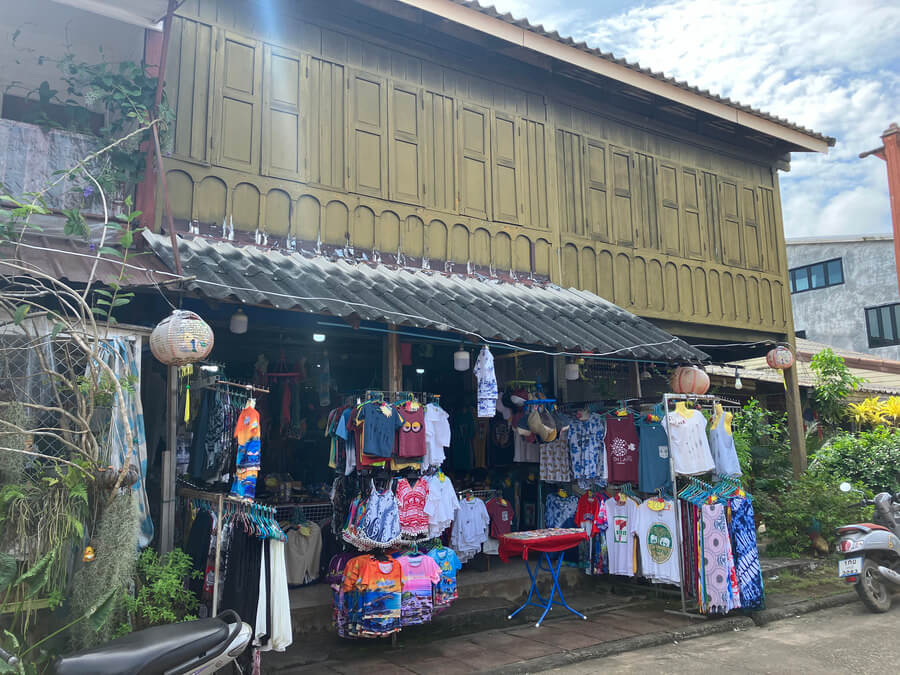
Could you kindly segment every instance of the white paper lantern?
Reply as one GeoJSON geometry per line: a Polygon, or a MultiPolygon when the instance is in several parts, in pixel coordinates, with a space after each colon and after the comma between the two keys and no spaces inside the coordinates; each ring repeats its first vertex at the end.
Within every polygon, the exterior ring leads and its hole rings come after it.
{"type": "Polygon", "coordinates": [[[212,329],[200,316],[191,311],[175,310],[155,327],[150,336],[150,348],[154,356],[164,364],[178,366],[206,359],[213,347],[214,337],[212,329]]]}
{"type": "Polygon", "coordinates": [[[467,371],[470,366],[470,353],[461,346],[454,354],[453,361],[455,371],[467,371]]]}
{"type": "Polygon", "coordinates": [[[580,376],[580,371],[578,363],[573,362],[566,364],[565,373],[565,379],[571,381],[578,380],[580,376]]]}
{"type": "Polygon", "coordinates": [[[248,329],[249,319],[242,309],[238,308],[230,319],[229,328],[231,333],[241,335],[246,333],[248,329]]]}
{"type": "Polygon", "coordinates": [[[704,394],[708,391],[710,384],[709,378],[705,371],[698,367],[694,366],[676,368],[671,380],[671,385],[673,392],[681,394],[695,394],[700,395],[704,394]]]}

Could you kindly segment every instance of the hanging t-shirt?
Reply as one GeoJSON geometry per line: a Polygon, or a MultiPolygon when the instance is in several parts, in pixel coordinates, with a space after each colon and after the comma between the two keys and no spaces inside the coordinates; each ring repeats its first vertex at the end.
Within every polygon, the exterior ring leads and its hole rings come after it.
{"type": "Polygon", "coordinates": [[[423,467],[440,466],[446,458],[444,448],[449,447],[451,442],[451,433],[449,421],[449,414],[437,405],[430,403],[426,406],[424,418],[426,450],[423,460],[423,467]]]}
{"type": "Polygon", "coordinates": [[[433,586],[440,582],[442,575],[442,571],[436,562],[430,557],[426,555],[408,555],[397,558],[402,570],[401,625],[406,626],[431,622],[433,611],[433,586]]]}
{"type": "Polygon", "coordinates": [[[380,561],[373,557],[369,557],[361,568],[355,585],[359,593],[360,614],[359,619],[359,636],[364,637],[380,637],[400,630],[401,624],[402,570],[400,563],[394,560],[380,561]]]}
{"type": "Polygon", "coordinates": [[[502,498],[494,497],[485,503],[490,519],[490,536],[495,539],[499,539],[502,535],[507,534],[512,531],[512,526],[514,511],[510,502],[502,498]]]}
{"type": "Polygon", "coordinates": [[[481,551],[482,544],[487,540],[490,518],[483,501],[478,498],[470,497],[460,501],[451,536],[451,544],[461,561],[466,562],[481,551]]]}
{"type": "Polygon", "coordinates": [[[713,471],[715,467],[706,432],[706,420],[700,411],[694,410],[688,418],[676,411],[669,413],[662,422],[669,439],[669,446],[676,473],[680,475],[695,475],[713,471]]]}
{"type": "Polygon", "coordinates": [[[474,370],[477,380],[477,414],[479,418],[493,418],[496,413],[496,405],[498,394],[498,388],[494,365],[494,358],[487,346],[483,346],[476,361],[474,370]]]}
{"type": "Polygon", "coordinates": [[[635,528],[638,506],[634,500],[626,497],[621,504],[616,498],[610,498],[604,503],[606,510],[608,522],[606,533],[606,538],[608,554],[609,573],[619,575],[634,576],[634,554],[633,535],[635,528]]]}
{"type": "Polygon", "coordinates": [[[261,464],[260,415],[256,409],[248,405],[239,415],[234,434],[238,444],[236,464],[236,474],[231,487],[231,495],[239,499],[254,500],[257,477],[261,464]]]}
{"type": "Polygon", "coordinates": [[[568,483],[572,481],[572,457],[568,442],[568,431],[561,431],[557,439],[551,442],[539,444],[540,460],[540,480],[547,482],[568,483]]]}
{"type": "Polygon", "coordinates": [[[633,415],[628,414],[623,416],[609,415],[606,419],[606,431],[604,443],[607,451],[608,473],[608,480],[612,483],[637,483],[639,478],[638,465],[638,449],[639,439],[633,415]]]}
{"type": "Polygon", "coordinates": [[[423,457],[426,453],[425,424],[425,408],[417,403],[408,402],[399,409],[403,419],[403,423],[397,434],[397,456],[402,457],[423,457]]]}
{"type": "Polygon", "coordinates": [[[513,459],[513,431],[510,426],[509,422],[501,416],[497,416],[490,422],[488,443],[489,451],[489,466],[493,467],[506,465],[512,463],[513,459]]]}
{"type": "Polygon", "coordinates": [[[665,429],[660,422],[654,422],[642,417],[638,424],[640,442],[639,447],[639,488],[641,492],[654,492],[671,484],[671,470],[668,441],[665,429]]]}
{"type": "Polygon", "coordinates": [[[368,402],[362,406],[357,417],[364,422],[363,453],[367,455],[383,458],[390,458],[394,451],[395,432],[403,426],[405,419],[393,406],[383,403],[368,402]]]}
{"type": "Polygon", "coordinates": [[[434,608],[445,607],[458,597],[457,582],[457,573],[461,568],[461,563],[455,552],[450,548],[440,547],[431,550],[428,555],[436,562],[441,572],[441,577],[434,589],[434,608]]]}
{"type": "Polygon", "coordinates": [[[587,492],[579,498],[575,516],[575,526],[584,528],[586,522],[592,523],[591,528],[588,532],[592,536],[606,530],[608,523],[608,519],[604,503],[597,495],[591,492],[587,492]]]}
{"type": "Polygon", "coordinates": [[[641,569],[643,577],[659,582],[680,585],[679,570],[676,546],[677,525],[674,502],[668,500],[662,501],[663,509],[656,511],[652,507],[661,503],[656,498],[646,500],[638,507],[636,523],[634,530],[639,542],[641,559],[641,569]]]}
{"type": "Polygon", "coordinates": [[[428,482],[429,488],[425,506],[425,513],[428,519],[428,537],[433,538],[438,537],[452,524],[459,506],[459,501],[453,485],[449,477],[440,473],[425,478],[428,482]]]}
{"type": "Polygon", "coordinates": [[[573,419],[570,424],[568,435],[568,443],[572,458],[572,469],[574,477],[581,487],[588,488],[593,484],[605,482],[607,478],[607,472],[603,442],[606,431],[604,417],[592,413],[586,420],[573,419]]]}
{"type": "Polygon", "coordinates": [[[544,526],[547,528],[572,528],[576,527],[575,520],[578,504],[578,497],[571,495],[563,497],[558,493],[549,493],[545,500],[544,526]]]}

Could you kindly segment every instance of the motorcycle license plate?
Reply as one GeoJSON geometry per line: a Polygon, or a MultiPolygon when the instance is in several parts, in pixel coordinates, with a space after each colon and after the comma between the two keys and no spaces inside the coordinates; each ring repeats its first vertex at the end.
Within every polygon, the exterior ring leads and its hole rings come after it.
{"type": "Polygon", "coordinates": [[[845,577],[859,575],[862,571],[863,557],[854,557],[840,560],[838,564],[839,577],[845,577]]]}

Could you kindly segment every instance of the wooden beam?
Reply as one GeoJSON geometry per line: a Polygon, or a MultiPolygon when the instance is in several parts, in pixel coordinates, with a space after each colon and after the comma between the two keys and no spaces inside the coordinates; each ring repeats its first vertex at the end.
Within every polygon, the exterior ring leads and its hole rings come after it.
{"type": "Polygon", "coordinates": [[[166,448],[162,454],[162,470],[160,524],[158,547],[160,554],[169,553],[174,547],[175,509],[176,444],[177,440],[178,410],[178,367],[169,365],[168,371],[167,394],[167,410],[166,421],[167,425],[166,442],[166,448]]]}

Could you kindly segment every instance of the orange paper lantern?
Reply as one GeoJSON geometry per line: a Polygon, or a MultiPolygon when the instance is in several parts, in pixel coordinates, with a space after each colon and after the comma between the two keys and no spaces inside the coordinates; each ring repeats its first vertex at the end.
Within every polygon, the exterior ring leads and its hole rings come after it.
{"type": "Polygon", "coordinates": [[[771,368],[782,370],[790,368],[794,363],[794,355],[791,350],[787,347],[779,345],[768,352],[766,358],[767,365],[771,368]]]}
{"type": "Polygon", "coordinates": [[[703,369],[695,366],[685,366],[676,368],[671,379],[671,385],[673,392],[681,394],[695,394],[700,395],[705,394],[708,390],[710,385],[710,381],[708,376],[703,369]]]}

